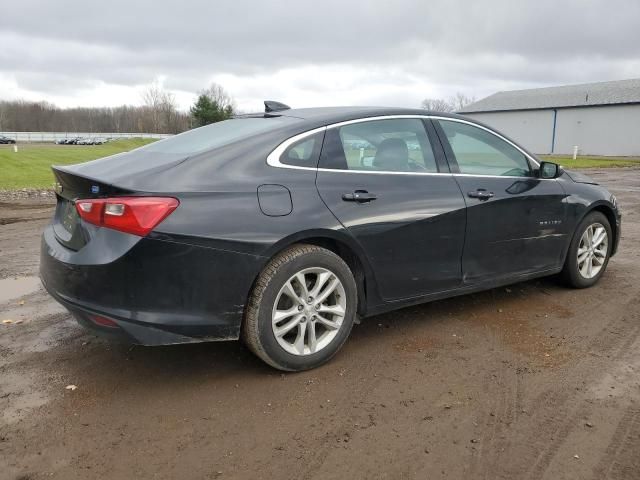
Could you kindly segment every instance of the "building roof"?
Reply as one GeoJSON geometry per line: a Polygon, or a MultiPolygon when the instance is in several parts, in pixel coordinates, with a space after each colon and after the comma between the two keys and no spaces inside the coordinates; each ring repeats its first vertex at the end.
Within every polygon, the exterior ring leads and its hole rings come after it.
{"type": "Polygon", "coordinates": [[[558,108],[640,103],[640,79],[623,80],[583,84],[499,92],[473,103],[462,109],[457,113],[477,113],[484,112],[558,108]]]}

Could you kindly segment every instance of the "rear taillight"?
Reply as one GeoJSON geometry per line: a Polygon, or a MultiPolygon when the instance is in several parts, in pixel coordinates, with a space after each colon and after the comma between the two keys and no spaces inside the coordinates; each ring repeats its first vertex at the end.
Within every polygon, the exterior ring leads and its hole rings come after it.
{"type": "Polygon", "coordinates": [[[81,218],[86,221],[95,225],[141,236],[145,236],[177,208],[180,202],[176,199],[169,197],[115,197],[103,199],[82,199],[75,202],[76,208],[81,218]]]}

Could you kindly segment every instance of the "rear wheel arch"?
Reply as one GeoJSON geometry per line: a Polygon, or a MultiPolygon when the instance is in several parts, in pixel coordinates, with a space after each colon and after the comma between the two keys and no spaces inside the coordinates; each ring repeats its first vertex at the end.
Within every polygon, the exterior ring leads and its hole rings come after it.
{"type": "MultiPolygon", "coordinates": [[[[324,248],[338,255],[349,267],[355,278],[358,291],[358,302],[357,311],[358,315],[363,316],[367,313],[368,299],[376,296],[375,283],[373,272],[366,259],[364,252],[358,252],[358,247],[348,237],[344,238],[335,232],[315,232],[300,233],[293,235],[279,242],[270,249],[265,256],[270,260],[286,249],[297,244],[309,244],[324,248]]],[[[249,293],[250,295],[259,274],[257,274],[249,293]]]]}
{"type": "Polygon", "coordinates": [[[367,308],[367,275],[364,264],[359,256],[350,246],[343,242],[330,237],[312,237],[304,240],[304,243],[315,245],[331,251],[340,257],[348,265],[354,276],[358,292],[358,300],[357,313],[365,316],[367,308]]]}

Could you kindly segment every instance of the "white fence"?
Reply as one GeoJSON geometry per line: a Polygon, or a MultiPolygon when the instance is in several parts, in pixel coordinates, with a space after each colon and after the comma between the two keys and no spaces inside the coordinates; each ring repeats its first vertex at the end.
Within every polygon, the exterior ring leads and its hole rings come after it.
{"type": "Polygon", "coordinates": [[[0,136],[5,136],[14,139],[18,142],[54,142],[61,139],[82,137],[83,138],[131,138],[135,137],[140,138],[165,138],[173,135],[170,134],[142,133],[116,133],[94,132],[0,132],[0,136]]]}

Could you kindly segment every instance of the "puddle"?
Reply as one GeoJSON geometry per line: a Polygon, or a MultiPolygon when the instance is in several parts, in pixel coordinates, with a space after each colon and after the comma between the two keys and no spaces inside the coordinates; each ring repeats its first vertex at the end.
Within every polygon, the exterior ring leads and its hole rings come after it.
{"type": "Polygon", "coordinates": [[[35,276],[29,277],[8,278],[0,280],[0,304],[8,301],[12,299],[21,297],[28,294],[36,292],[40,288],[41,284],[39,277],[35,276]]]}

